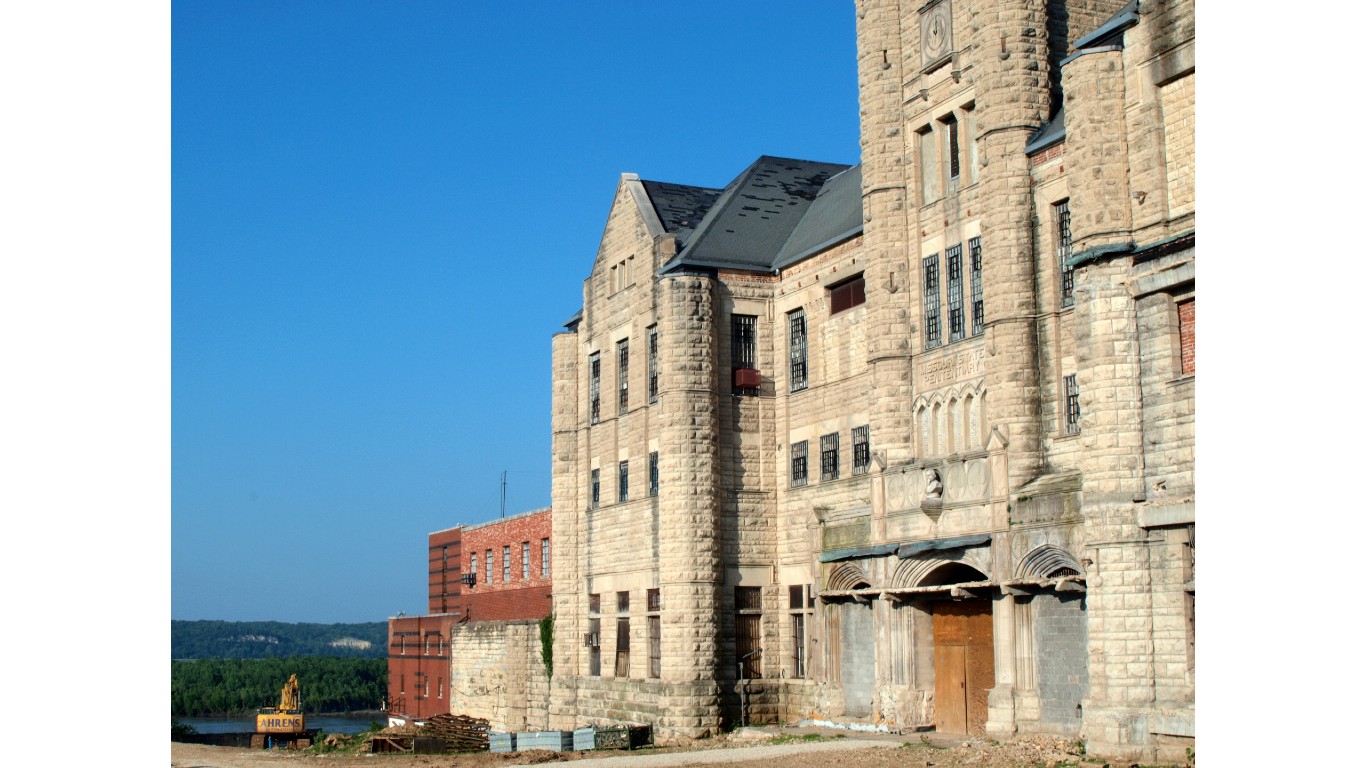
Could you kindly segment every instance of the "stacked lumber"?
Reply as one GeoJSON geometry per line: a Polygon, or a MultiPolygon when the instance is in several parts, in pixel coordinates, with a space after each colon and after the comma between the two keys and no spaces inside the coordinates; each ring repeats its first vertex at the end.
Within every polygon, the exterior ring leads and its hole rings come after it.
{"type": "Polygon", "coordinates": [[[463,715],[437,714],[428,718],[423,728],[426,733],[442,738],[446,741],[448,751],[463,752],[489,750],[489,725],[486,719],[468,717],[463,715]]]}

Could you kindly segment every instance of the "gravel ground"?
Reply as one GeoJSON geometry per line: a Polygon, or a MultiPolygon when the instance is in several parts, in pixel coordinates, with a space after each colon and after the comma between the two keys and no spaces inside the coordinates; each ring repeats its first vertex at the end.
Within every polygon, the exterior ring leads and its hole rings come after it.
{"type": "Polygon", "coordinates": [[[672,768],[695,765],[767,766],[781,763],[784,768],[827,768],[846,763],[866,768],[1069,768],[1087,760],[1070,749],[1070,742],[1043,737],[1023,737],[1003,742],[964,741],[936,734],[922,735],[853,734],[825,741],[773,743],[775,735],[780,741],[815,732],[828,739],[837,733],[812,729],[773,731],[754,730],[729,737],[702,741],[682,748],[653,748],[632,752],[559,753],[546,751],[449,755],[378,755],[314,754],[310,752],[271,751],[172,743],[171,764],[173,768],[348,768],[384,766],[388,768],[498,768],[553,762],[576,762],[575,768],[672,768]]]}

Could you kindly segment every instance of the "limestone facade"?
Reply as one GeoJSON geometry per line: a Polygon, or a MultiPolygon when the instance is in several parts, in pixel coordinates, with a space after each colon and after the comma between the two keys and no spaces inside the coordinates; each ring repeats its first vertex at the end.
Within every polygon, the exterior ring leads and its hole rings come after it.
{"type": "Polygon", "coordinates": [[[546,718],[552,729],[618,721],[654,723],[660,741],[701,737],[732,723],[818,719],[1001,735],[1027,730],[1084,738],[1091,753],[1150,760],[1182,760],[1194,731],[1194,3],[1087,0],[860,0],[856,2],[862,154],[857,168],[763,157],[723,189],[680,187],[622,175],[578,314],[553,341],[552,529],[556,544],[554,669],[546,718]],[[831,224],[852,210],[856,227],[831,224]]]}

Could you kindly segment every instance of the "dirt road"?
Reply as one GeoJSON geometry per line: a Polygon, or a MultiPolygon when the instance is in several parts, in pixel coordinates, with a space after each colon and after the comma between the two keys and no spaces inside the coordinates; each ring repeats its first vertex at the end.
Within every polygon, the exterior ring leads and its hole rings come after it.
{"type": "Polygon", "coordinates": [[[1068,742],[1038,737],[1016,739],[1005,742],[959,742],[943,736],[923,740],[915,734],[903,736],[853,737],[830,741],[774,743],[768,736],[710,740],[677,750],[649,749],[633,752],[582,752],[560,753],[544,751],[450,755],[318,755],[308,752],[268,751],[172,743],[172,768],[370,768],[499,768],[553,762],[576,762],[575,768],[679,768],[683,766],[717,764],[756,768],[780,763],[785,768],[830,768],[837,765],[855,765],[861,768],[897,768],[931,766],[935,768],[1064,768],[1077,765],[1086,759],[1070,750],[1068,742]]]}

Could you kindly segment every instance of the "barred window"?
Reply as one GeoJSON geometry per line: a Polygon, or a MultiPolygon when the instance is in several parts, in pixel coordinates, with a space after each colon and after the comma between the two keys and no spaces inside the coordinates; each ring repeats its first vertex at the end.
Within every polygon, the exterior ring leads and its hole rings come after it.
{"type": "Polygon", "coordinates": [[[806,644],[805,613],[791,613],[792,625],[792,677],[799,679],[805,677],[806,655],[806,644]]]}
{"type": "Polygon", "coordinates": [[[629,358],[629,340],[624,339],[617,342],[618,371],[617,369],[619,396],[619,415],[624,415],[627,411],[628,406],[629,358]]]}
{"type": "Polygon", "coordinates": [[[650,326],[647,331],[648,345],[648,402],[652,404],[658,401],[658,339],[657,326],[650,326]]]}
{"type": "Polygon", "coordinates": [[[962,264],[962,250],[961,245],[955,245],[945,250],[946,267],[948,274],[949,342],[962,340],[966,335],[966,320],[964,306],[962,264]]]}
{"type": "Polygon", "coordinates": [[[821,436],[821,478],[822,482],[834,480],[839,478],[839,436],[837,432],[821,436]]]}
{"type": "Polygon", "coordinates": [[[521,578],[525,580],[530,578],[530,542],[525,540],[522,544],[522,555],[521,578]]]}
{"type": "Polygon", "coordinates": [[[788,314],[789,326],[790,390],[794,392],[807,388],[807,331],[804,310],[798,309],[788,314]]]}
{"type": "Polygon", "coordinates": [[[923,291],[925,338],[925,349],[931,349],[940,346],[942,342],[940,326],[939,268],[938,255],[937,253],[923,259],[923,291]]]}
{"type": "Polygon", "coordinates": [[[629,498],[628,482],[629,476],[628,461],[621,461],[619,464],[618,489],[618,502],[626,502],[629,498]]]}
{"type": "Polygon", "coordinates": [[[511,579],[511,562],[510,545],[503,545],[502,550],[503,567],[502,576],[502,581],[507,584],[511,579]]]}
{"type": "Polygon", "coordinates": [[[870,462],[869,427],[866,425],[852,429],[853,457],[853,475],[865,475],[869,472],[870,462]]]}
{"type": "Polygon", "coordinates": [[[590,424],[598,424],[600,416],[600,377],[601,373],[599,353],[593,353],[589,359],[590,380],[589,384],[590,406],[590,424]]]}
{"type": "Polygon", "coordinates": [[[657,451],[649,453],[649,495],[653,497],[659,495],[659,455],[657,451]]]}
{"type": "Polygon", "coordinates": [[[807,486],[807,441],[802,441],[791,444],[791,486],[807,486]]]}
{"type": "Polygon", "coordinates": [[[590,508],[594,509],[598,508],[600,501],[600,469],[591,469],[591,489],[590,508]]]}
{"type": "Polygon", "coordinates": [[[1079,392],[1077,384],[1076,375],[1072,374],[1064,377],[1065,405],[1066,409],[1065,434],[1076,434],[1080,432],[1080,417],[1079,392]]]}
{"type": "Polygon", "coordinates": [[[762,678],[761,651],[762,598],[760,587],[735,587],[736,621],[736,657],[741,669],[741,677],[747,679],[762,678]]]}
{"type": "Polygon", "coordinates": [[[1070,212],[1069,199],[1065,199],[1053,205],[1053,211],[1057,242],[1057,250],[1060,267],[1060,284],[1061,306],[1066,307],[1072,306],[1074,301],[1073,293],[1074,281],[1073,269],[1067,263],[1072,253],[1072,236],[1070,224],[1070,212]]]}
{"type": "Polygon", "coordinates": [[[550,575],[551,559],[550,538],[543,538],[541,541],[541,576],[546,577],[550,575]]]}
{"type": "MultiPolygon", "coordinates": [[[[731,348],[732,370],[757,370],[756,356],[757,316],[747,315],[732,315],[732,343],[731,348]]],[[[733,393],[744,395],[758,395],[758,388],[741,384],[738,374],[733,380],[733,393]]]]}
{"type": "Polygon", "coordinates": [[[982,257],[981,236],[969,239],[970,269],[970,284],[972,308],[972,327],[971,334],[974,336],[983,334],[985,325],[982,277],[982,257]]]}

